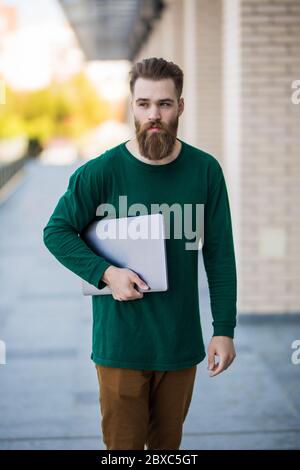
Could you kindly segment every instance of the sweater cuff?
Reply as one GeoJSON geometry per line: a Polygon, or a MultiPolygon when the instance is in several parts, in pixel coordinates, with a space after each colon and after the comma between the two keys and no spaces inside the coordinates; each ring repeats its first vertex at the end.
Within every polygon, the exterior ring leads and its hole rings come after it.
{"type": "Polygon", "coordinates": [[[107,284],[101,279],[104,273],[108,267],[112,265],[112,263],[106,262],[106,261],[101,264],[101,267],[97,274],[98,277],[96,278],[98,279],[97,282],[98,282],[97,287],[99,289],[101,289],[107,286],[107,284]]]}
{"type": "Polygon", "coordinates": [[[221,324],[214,325],[213,330],[213,336],[227,336],[233,339],[234,337],[234,328],[236,327],[221,324]]]}

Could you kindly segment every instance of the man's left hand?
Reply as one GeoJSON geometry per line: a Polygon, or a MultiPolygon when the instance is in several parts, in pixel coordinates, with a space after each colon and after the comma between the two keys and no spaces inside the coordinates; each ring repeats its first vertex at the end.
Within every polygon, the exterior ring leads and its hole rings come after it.
{"type": "Polygon", "coordinates": [[[213,336],[210,342],[208,349],[208,368],[210,371],[210,375],[211,377],[216,375],[227,369],[232,362],[236,356],[233,339],[227,336],[213,336]],[[215,355],[219,356],[219,362],[215,364],[215,355]]]}

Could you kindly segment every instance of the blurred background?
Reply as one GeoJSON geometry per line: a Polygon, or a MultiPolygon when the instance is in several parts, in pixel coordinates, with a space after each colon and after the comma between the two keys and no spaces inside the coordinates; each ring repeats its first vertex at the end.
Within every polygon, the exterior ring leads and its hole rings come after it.
{"type": "MultiPolygon", "coordinates": [[[[0,0],[0,449],[104,449],[101,434],[96,372],[90,359],[92,318],[90,298],[82,297],[80,279],[57,262],[42,244],[42,231],[75,168],[134,135],[133,119],[130,112],[129,71],[133,62],[155,55],[177,63],[183,69],[185,110],[179,120],[178,137],[214,155],[220,162],[226,178],[231,206],[238,274],[238,323],[235,335],[237,356],[230,369],[214,378],[207,377],[206,359],[199,366],[192,403],[184,427],[181,449],[300,449],[300,132],[300,1],[293,0],[0,0]]],[[[199,295],[204,339],[208,345],[212,331],[208,290],[202,259],[199,255],[200,284],[199,295]]]]}

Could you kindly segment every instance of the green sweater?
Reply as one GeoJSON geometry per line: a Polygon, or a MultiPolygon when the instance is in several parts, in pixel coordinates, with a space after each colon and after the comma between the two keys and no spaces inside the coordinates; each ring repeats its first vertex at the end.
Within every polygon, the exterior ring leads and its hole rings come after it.
{"type": "Polygon", "coordinates": [[[114,367],[153,370],[176,370],[190,367],[202,361],[206,356],[201,327],[198,288],[198,250],[185,248],[193,239],[182,230],[182,237],[174,236],[173,204],[180,208],[191,207],[192,227],[196,233],[196,206],[204,208],[204,243],[202,249],[204,264],[208,283],[213,324],[213,335],[234,337],[234,328],[236,324],[236,268],[229,201],[223,171],[215,157],[179,139],[182,144],[180,152],[176,159],[166,164],[158,165],[143,162],[130,153],[124,142],[83,164],[71,174],[67,190],[60,198],[43,232],[43,240],[46,246],[59,262],[86,281],[100,289],[106,285],[101,279],[104,272],[112,263],[92,251],[79,236],[82,230],[100,214],[96,211],[100,204],[111,203],[116,211],[116,217],[139,215],[125,212],[132,204],[141,203],[147,207],[148,213],[163,212],[152,208],[153,204],[169,206],[169,233],[166,239],[167,264],[169,287],[167,291],[144,293],[143,298],[125,301],[115,300],[112,295],[92,296],[93,318],[92,352],[91,358],[95,363],[114,367]],[[120,196],[127,197],[127,209],[119,207],[120,196]]]}

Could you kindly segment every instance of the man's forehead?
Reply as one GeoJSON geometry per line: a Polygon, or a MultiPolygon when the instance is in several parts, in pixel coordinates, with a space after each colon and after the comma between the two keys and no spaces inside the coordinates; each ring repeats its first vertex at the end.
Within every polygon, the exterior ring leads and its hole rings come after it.
{"type": "Polygon", "coordinates": [[[143,98],[151,100],[152,99],[166,99],[164,98],[174,99],[175,95],[175,87],[174,83],[172,79],[154,80],[146,79],[139,77],[135,83],[134,94],[136,100],[143,98]]]}

